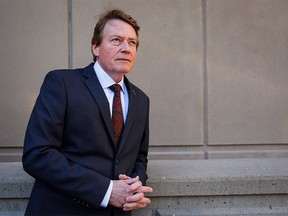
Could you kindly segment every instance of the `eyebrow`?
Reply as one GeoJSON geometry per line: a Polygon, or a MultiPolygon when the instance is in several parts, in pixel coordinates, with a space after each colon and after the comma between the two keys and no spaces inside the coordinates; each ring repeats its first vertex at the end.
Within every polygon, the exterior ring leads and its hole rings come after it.
{"type": "MultiPolygon", "coordinates": [[[[112,34],[112,35],[109,36],[111,37],[115,37],[124,38],[124,37],[116,34],[112,34]]],[[[134,40],[138,42],[138,38],[129,37],[128,39],[130,40],[134,40]]]]}

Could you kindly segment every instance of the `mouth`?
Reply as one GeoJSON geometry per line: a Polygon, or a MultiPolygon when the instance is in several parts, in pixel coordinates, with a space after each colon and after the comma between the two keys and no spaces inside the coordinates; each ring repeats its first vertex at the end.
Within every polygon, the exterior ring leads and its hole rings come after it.
{"type": "Polygon", "coordinates": [[[131,60],[126,58],[117,58],[116,61],[127,62],[131,62],[131,60]]]}

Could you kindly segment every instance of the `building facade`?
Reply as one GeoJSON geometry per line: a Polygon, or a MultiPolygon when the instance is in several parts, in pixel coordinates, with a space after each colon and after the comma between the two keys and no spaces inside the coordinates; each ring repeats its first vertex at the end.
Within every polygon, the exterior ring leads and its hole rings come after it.
{"type": "Polygon", "coordinates": [[[58,68],[72,68],[83,67],[91,62],[90,42],[95,24],[100,13],[109,8],[122,8],[137,19],[141,27],[140,40],[137,63],[133,71],[128,77],[148,94],[151,100],[151,113],[150,117],[151,133],[149,158],[153,160],[174,159],[206,159],[288,157],[288,151],[288,70],[288,46],[288,0],[156,0],[135,1],[125,0],[118,1],[90,0],[25,0],[0,0],[1,21],[0,62],[1,62],[0,85],[1,104],[0,119],[2,123],[0,127],[0,161],[20,161],[22,152],[23,139],[27,122],[44,77],[48,71],[58,68]]]}

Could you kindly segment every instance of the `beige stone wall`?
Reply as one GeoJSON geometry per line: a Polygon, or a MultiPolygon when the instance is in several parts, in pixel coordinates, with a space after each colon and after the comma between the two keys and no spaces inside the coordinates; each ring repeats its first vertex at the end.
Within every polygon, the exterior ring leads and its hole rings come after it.
{"type": "Polygon", "coordinates": [[[151,111],[150,118],[151,138],[150,159],[193,159],[216,158],[269,157],[288,157],[288,0],[120,0],[0,0],[0,99],[0,161],[20,161],[26,125],[40,86],[46,73],[56,68],[83,67],[91,62],[90,41],[98,15],[106,9],[116,7],[125,10],[137,19],[141,27],[140,34],[140,45],[136,67],[128,78],[144,90],[151,98],[151,111]]]}

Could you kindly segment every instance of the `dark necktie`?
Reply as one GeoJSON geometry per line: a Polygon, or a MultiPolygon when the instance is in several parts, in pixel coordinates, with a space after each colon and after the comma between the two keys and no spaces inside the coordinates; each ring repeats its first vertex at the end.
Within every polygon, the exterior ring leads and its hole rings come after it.
{"type": "Polygon", "coordinates": [[[122,109],[120,91],[121,91],[121,87],[119,84],[115,84],[109,87],[114,93],[113,103],[112,110],[112,119],[114,135],[114,141],[116,145],[118,144],[121,137],[121,133],[123,128],[124,123],[122,109]]]}

